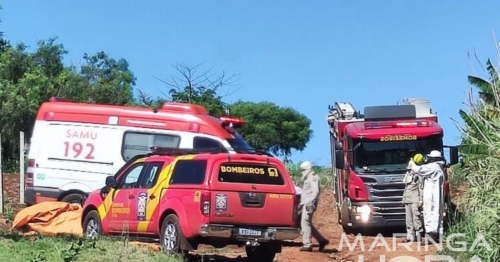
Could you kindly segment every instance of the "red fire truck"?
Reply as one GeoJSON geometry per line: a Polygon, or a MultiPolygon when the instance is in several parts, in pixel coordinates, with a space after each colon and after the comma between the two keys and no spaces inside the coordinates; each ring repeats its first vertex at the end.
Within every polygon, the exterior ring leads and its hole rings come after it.
{"type": "MultiPolygon", "coordinates": [[[[351,103],[338,102],[333,106],[329,105],[329,113],[327,120],[330,130],[331,152],[334,181],[334,188],[338,220],[346,233],[355,233],[368,229],[405,226],[405,211],[402,199],[404,188],[403,180],[409,159],[417,153],[427,154],[432,150],[438,150],[442,152],[444,148],[449,148],[449,161],[446,166],[458,163],[458,148],[453,146],[443,146],[443,130],[438,123],[437,115],[433,113],[427,100],[414,98],[404,100],[396,105],[370,106],[364,108],[364,115],[355,110],[351,103]]],[[[445,175],[444,192],[445,213],[449,205],[449,186],[447,175],[445,175]]]]}

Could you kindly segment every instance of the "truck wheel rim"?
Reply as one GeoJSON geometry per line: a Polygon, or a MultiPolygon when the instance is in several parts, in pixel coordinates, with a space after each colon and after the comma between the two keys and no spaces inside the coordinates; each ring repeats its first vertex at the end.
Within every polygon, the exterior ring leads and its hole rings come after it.
{"type": "Polygon", "coordinates": [[[177,232],[176,228],[174,224],[169,223],[167,226],[167,227],[164,234],[164,245],[167,251],[168,250],[172,250],[175,248],[177,240],[177,232]]]}
{"type": "Polygon", "coordinates": [[[98,224],[94,219],[92,219],[88,222],[87,226],[86,231],[87,234],[85,235],[89,238],[95,238],[99,235],[99,231],[98,224]]]}

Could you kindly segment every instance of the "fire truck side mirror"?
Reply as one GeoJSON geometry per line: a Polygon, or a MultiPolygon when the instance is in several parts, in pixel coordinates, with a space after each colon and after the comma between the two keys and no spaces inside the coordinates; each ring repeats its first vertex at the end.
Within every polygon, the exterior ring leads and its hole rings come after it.
{"type": "Polygon", "coordinates": [[[341,143],[337,141],[336,143],[335,141],[335,150],[342,150],[342,143],[341,143]]]}
{"type": "Polygon", "coordinates": [[[453,146],[449,148],[450,160],[449,166],[450,165],[459,164],[459,152],[458,147],[453,146]]]}
{"type": "Polygon", "coordinates": [[[343,152],[342,150],[336,150],[335,155],[335,165],[337,169],[344,169],[345,166],[343,152]]]}

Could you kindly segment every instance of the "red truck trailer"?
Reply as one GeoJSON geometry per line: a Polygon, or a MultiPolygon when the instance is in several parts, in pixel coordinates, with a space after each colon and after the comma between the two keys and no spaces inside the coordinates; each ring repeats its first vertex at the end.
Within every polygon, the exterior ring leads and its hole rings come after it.
{"type": "MultiPolygon", "coordinates": [[[[351,103],[345,102],[336,102],[334,106],[330,105],[327,120],[329,127],[336,207],[338,215],[338,220],[346,233],[356,233],[366,229],[384,228],[405,226],[405,211],[402,199],[405,186],[403,180],[409,159],[417,153],[427,154],[432,150],[438,150],[444,153],[443,148],[449,147],[449,161],[446,166],[458,163],[458,148],[454,146],[443,146],[443,140],[444,132],[438,121],[437,115],[433,113],[427,100],[423,99],[407,99],[396,105],[369,106],[364,108],[364,115],[355,110],[351,103]]],[[[449,206],[449,185],[445,167],[444,202],[446,213],[449,206]]]]}

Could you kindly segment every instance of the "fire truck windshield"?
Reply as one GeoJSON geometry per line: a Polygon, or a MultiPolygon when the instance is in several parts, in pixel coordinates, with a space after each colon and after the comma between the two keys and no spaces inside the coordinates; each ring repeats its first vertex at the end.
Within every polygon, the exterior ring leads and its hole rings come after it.
{"type": "Polygon", "coordinates": [[[419,140],[405,141],[387,141],[389,142],[354,140],[352,145],[357,145],[353,156],[354,170],[357,172],[390,172],[406,170],[407,165],[411,157],[412,157],[417,153],[427,154],[432,150],[442,150],[442,142],[441,137],[433,137],[419,140]]]}

